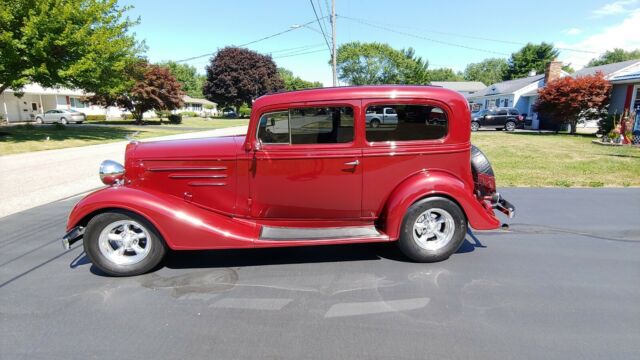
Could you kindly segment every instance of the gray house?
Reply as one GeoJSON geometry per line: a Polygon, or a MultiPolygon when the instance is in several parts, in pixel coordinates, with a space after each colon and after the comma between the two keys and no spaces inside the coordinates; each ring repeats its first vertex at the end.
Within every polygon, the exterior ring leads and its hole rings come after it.
{"type": "Polygon", "coordinates": [[[470,96],[486,88],[485,84],[479,81],[433,81],[430,85],[439,86],[448,89],[460,92],[463,95],[468,98],[470,96]]]}
{"type": "Polygon", "coordinates": [[[611,114],[618,114],[635,109],[640,109],[640,59],[627,61],[581,69],[575,72],[572,76],[576,77],[592,75],[598,72],[602,72],[607,80],[613,85],[609,110],[611,114]]]}

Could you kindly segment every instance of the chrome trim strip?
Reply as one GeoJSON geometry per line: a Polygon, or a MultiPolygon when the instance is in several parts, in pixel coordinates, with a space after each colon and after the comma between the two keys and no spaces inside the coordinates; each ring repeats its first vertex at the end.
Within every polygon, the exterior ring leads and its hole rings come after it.
{"type": "Polygon", "coordinates": [[[170,177],[169,178],[175,179],[202,178],[216,179],[221,178],[227,178],[226,174],[207,175],[189,174],[172,174],[168,176],[170,177]]]}
{"type": "Polygon", "coordinates": [[[372,225],[366,226],[327,227],[311,228],[291,227],[263,226],[258,240],[288,241],[322,240],[357,238],[376,238],[385,237],[372,225]]]}
{"type": "Polygon", "coordinates": [[[227,166],[222,166],[218,167],[151,167],[146,170],[154,172],[169,171],[205,171],[209,170],[210,171],[214,171],[227,170],[227,166]]]}
{"type": "Polygon", "coordinates": [[[191,182],[187,184],[190,186],[226,186],[226,183],[224,182],[191,182]]]}

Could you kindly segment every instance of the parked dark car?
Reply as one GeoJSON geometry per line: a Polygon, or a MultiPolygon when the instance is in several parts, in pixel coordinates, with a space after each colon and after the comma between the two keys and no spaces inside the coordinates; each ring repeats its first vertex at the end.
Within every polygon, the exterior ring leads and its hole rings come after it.
{"type": "Polygon", "coordinates": [[[513,108],[494,108],[496,109],[481,110],[471,114],[471,131],[477,131],[480,127],[495,128],[498,130],[503,129],[511,132],[517,128],[524,128],[524,117],[520,115],[517,109],[513,108]]]}

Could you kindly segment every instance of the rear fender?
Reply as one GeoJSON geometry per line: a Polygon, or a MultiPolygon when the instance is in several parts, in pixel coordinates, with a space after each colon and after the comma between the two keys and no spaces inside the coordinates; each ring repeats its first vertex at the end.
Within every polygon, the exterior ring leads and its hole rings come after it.
{"type": "Polygon", "coordinates": [[[402,222],[407,209],[414,203],[423,198],[433,196],[441,196],[449,198],[461,206],[471,227],[480,230],[485,230],[498,228],[500,223],[492,209],[483,205],[473,194],[473,189],[468,188],[462,180],[449,173],[438,171],[425,171],[416,174],[403,181],[392,193],[386,203],[383,220],[385,230],[390,239],[398,239],[402,222]]]}
{"type": "Polygon", "coordinates": [[[82,199],[73,209],[68,219],[67,231],[78,225],[85,225],[88,220],[96,214],[109,210],[117,209],[129,211],[144,217],[156,227],[169,247],[176,250],[236,248],[253,247],[253,242],[258,236],[258,227],[253,223],[236,219],[216,213],[211,212],[172,196],[125,186],[106,188],[95,192],[82,199]]]}

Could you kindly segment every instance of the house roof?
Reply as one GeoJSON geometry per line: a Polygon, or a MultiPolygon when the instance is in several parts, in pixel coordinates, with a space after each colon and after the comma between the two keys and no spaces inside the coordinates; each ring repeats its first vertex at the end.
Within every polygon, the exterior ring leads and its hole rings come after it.
{"type": "Polygon", "coordinates": [[[622,62],[615,63],[597,66],[580,69],[572,74],[573,77],[579,77],[584,76],[593,75],[597,72],[601,72],[607,77],[626,68],[640,63],[640,59],[635,59],[622,62]]]}
{"type": "Polygon", "coordinates": [[[636,80],[640,81],[640,71],[630,73],[616,76],[615,76],[610,79],[613,82],[623,81],[636,80]]]}
{"type": "Polygon", "coordinates": [[[528,85],[541,80],[544,78],[544,74],[540,74],[533,76],[511,80],[506,81],[490,85],[484,89],[475,93],[470,96],[473,97],[480,97],[490,95],[494,95],[509,94],[514,92],[528,85]]]}
{"type": "Polygon", "coordinates": [[[472,92],[479,91],[487,87],[484,83],[477,81],[435,81],[430,83],[431,85],[438,86],[449,89],[462,92],[472,92]]]}
{"type": "Polygon", "coordinates": [[[183,102],[186,103],[192,103],[206,105],[217,105],[217,103],[213,102],[210,101],[206,99],[194,98],[187,95],[186,95],[184,96],[183,97],[183,102]]]}
{"type": "MultiPolygon", "coordinates": [[[[90,95],[89,93],[85,93],[83,90],[77,89],[71,89],[62,87],[54,88],[47,88],[35,83],[31,83],[24,86],[24,87],[19,91],[26,94],[41,95],[60,95],[79,96],[83,96],[90,95]]],[[[16,92],[11,89],[6,89],[5,92],[12,93],[16,92]]]]}

